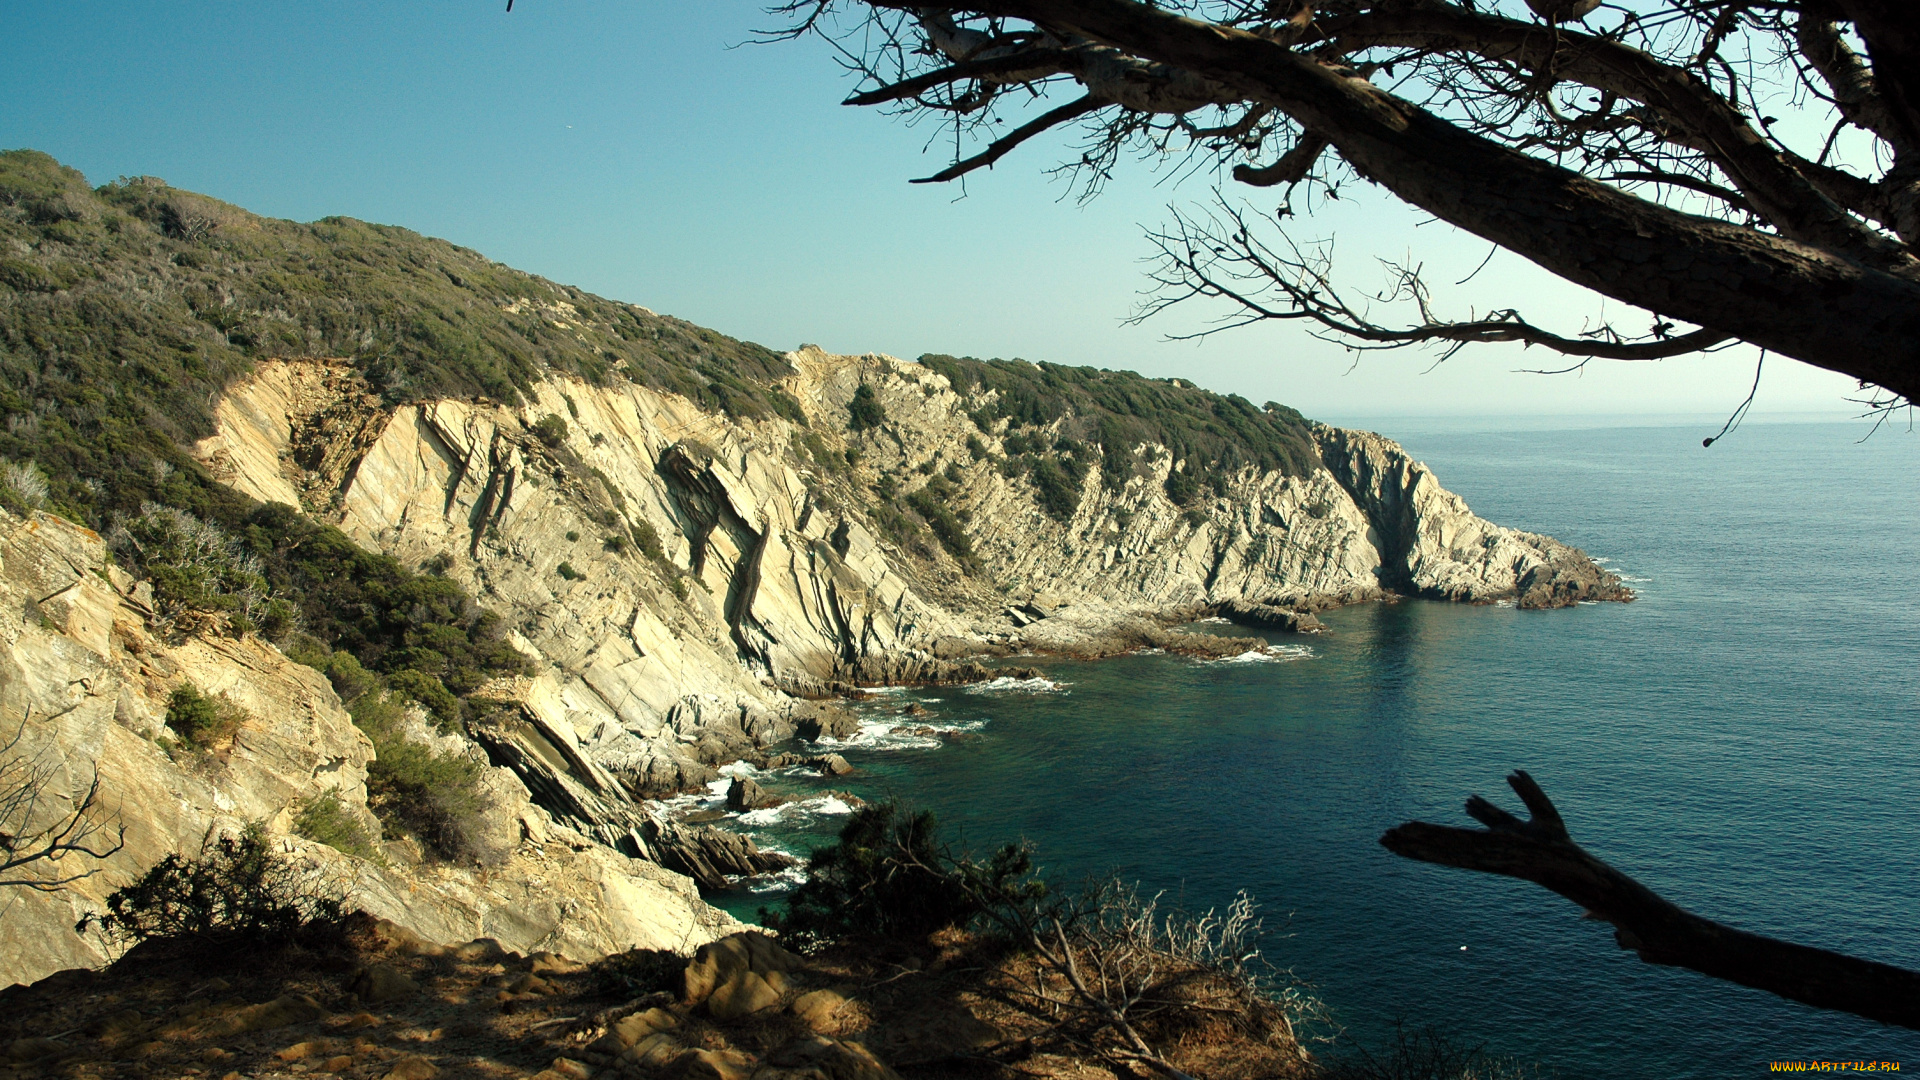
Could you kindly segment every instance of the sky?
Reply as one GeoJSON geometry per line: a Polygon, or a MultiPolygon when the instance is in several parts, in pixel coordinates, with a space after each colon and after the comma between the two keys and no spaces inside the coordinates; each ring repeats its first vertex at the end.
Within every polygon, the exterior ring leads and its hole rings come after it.
{"type": "MultiPolygon", "coordinates": [[[[1212,198],[1217,180],[1129,168],[1091,202],[1047,173],[1067,147],[1065,137],[1035,140],[960,187],[907,183],[948,163],[934,129],[838,104],[854,87],[820,42],[752,43],[773,20],[753,0],[517,0],[510,14],[501,0],[299,3],[0,2],[0,148],[39,148],[99,182],[149,174],[266,215],[301,220],[341,214],[443,237],[518,268],[784,350],[811,342],[832,351],[1020,357],[1178,377],[1336,422],[1395,416],[1510,416],[1554,422],[1676,415],[1716,429],[1753,386],[1757,354],[1747,349],[1656,363],[1594,363],[1575,376],[1527,374],[1565,361],[1515,346],[1477,346],[1444,362],[1416,352],[1352,354],[1292,326],[1267,325],[1185,342],[1168,338],[1205,328],[1220,309],[1184,308],[1129,326],[1147,285],[1148,229],[1212,198]]],[[[1466,279],[1488,256],[1488,245],[1361,187],[1296,225],[1297,240],[1336,239],[1342,280],[1361,290],[1385,283],[1378,259],[1420,262],[1434,282],[1466,279]]],[[[1535,321],[1570,330],[1623,310],[1502,252],[1465,285],[1439,293],[1447,314],[1516,306],[1535,321]]],[[[1754,415],[1836,418],[1858,414],[1853,381],[1782,358],[1766,360],[1754,415]]],[[[1259,208],[1278,199],[1243,188],[1259,208]]]]}

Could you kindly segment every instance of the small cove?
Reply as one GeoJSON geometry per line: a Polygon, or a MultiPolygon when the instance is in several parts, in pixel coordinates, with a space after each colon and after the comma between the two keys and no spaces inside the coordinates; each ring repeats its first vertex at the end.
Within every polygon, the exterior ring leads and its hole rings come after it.
{"type": "MultiPolygon", "coordinates": [[[[881,694],[861,708],[870,725],[840,750],[862,771],[840,780],[762,773],[763,785],[805,797],[791,808],[738,823],[796,854],[831,839],[847,808],[827,788],[931,806],[977,850],[1024,836],[1056,882],[1113,871],[1202,909],[1251,890],[1269,917],[1269,957],[1312,984],[1347,1029],[1342,1041],[1375,1042],[1397,1021],[1434,1025],[1564,1076],[1714,1077],[1758,1073],[1775,1057],[1920,1059],[1920,1037],[1638,961],[1565,901],[1529,884],[1409,863],[1377,846],[1379,833],[1406,819],[1468,825],[1460,803],[1475,791],[1516,808],[1501,779],[1509,768],[1529,768],[1559,805],[1577,840],[1684,906],[1738,927],[1920,967],[1914,881],[1920,876],[1920,676],[1914,643],[1920,624],[1920,527],[1912,436],[1893,431],[1861,445],[1851,425],[1754,425],[1706,453],[1692,428],[1414,435],[1405,443],[1486,518],[1555,535],[1610,560],[1642,592],[1640,601],[1543,613],[1419,602],[1359,606],[1325,615],[1334,634],[1296,641],[1301,654],[1262,662],[1205,662],[1148,653],[1093,663],[1039,661],[1048,682],[881,694]]],[[[745,918],[778,892],[719,898],[745,918]]]]}

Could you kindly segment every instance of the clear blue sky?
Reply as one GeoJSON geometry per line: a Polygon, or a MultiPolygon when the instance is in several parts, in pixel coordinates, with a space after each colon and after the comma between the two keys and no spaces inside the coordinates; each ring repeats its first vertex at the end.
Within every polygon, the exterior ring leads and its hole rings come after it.
{"type": "MultiPolygon", "coordinates": [[[[509,15],[501,2],[182,3],[0,0],[0,146],[41,148],[98,182],[147,173],[267,215],[304,220],[339,213],[441,236],[521,268],[782,349],[813,341],[833,351],[1018,356],[1187,377],[1213,389],[1286,402],[1323,419],[1449,414],[1726,414],[1745,394],[1754,369],[1751,352],[1639,365],[1595,363],[1580,377],[1517,374],[1555,359],[1505,346],[1467,352],[1434,370],[1421,354],[1350,355],[1290,327],[1242,331],[1197,345],[1163,340],[1203,324],[1204,311],[1177,312],[1141,327],[1122,326],[1144,284],[1142,227],[1165,220],[1167,205],[1206,201],[1209,177],[1172,185],[1140,167],[1084,207],[1046,175],[1063,142],[1034,142],[959,189],[905,183],[945,163],[931,131],[837,104],[851,88],[820,44],[745,45],[769,19],[752,0],[519,0],[509,15]]],[[[1487,252],[1481,241],[1417,219],[1380,194],[1358,189],[1351,200],[1303,225],[1303,237],[1337,234],[1348,279],[1371,286],[1375,256],[1424,259],[1436,280],[1464,278],[1487,252]]],[[[1448,300],[1454,309],[1514,305],[1573,329],[1601,303],[1505,257],[1448,300]]],[[[1769,360],[1758,408],[1847,414],[1851,381],[1783,360],[1769,360]]]]}

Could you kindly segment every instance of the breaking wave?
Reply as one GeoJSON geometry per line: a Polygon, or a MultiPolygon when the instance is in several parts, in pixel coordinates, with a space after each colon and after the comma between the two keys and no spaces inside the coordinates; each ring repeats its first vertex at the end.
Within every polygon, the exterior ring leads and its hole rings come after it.
{"type": "Polygon", "coordinates": [[[1222,658],[1211,662],[1222,663],[1257,663],[1288,662],[1315,658],[1316,655],[1311,647],[1303,645],[1270,645],[1263,648],[1251,649],[1235,656],[1222,658]]]}
{"type": "Polygon", "coordinates": [[[1031,693],[1064,692],[1069,684],[1040,677],[1022,679],[1009,676],[1002,676],[985,682],[973,684],[964,687],[964,692],[971,694],[1010,693],[1031,693]]]}

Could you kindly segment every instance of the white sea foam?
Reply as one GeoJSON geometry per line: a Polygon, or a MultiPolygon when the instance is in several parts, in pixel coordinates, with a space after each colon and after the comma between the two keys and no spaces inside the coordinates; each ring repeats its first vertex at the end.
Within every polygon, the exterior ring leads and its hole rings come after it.
{"type": "Polygon", "coordinates": [[[1010,676],[1002,676],[985,682],[967,685],[963,690],[970,694],[1066,692],[1067,683],[1059,682],[1042,677],[1021,679],[1010,676]]]}
{"type": "Polygon", "coordinates": [[[1213,662],[1230,663],[1256,663],[1289,662],[1298,660],[1311,659],[1316,655],[1310,647],[1302,645],[1271,645],[1264,648],[1252,649],[1232,657],[1222,658],[1213,662]]]}
{"type": "Polygon", "coordinates": [[[805,860],[772,873],[745,879],[729,878],[730,883],[743,884],[748,892],[756,895],[790,891],[806,883],[805,860]]]}
{"type": "Polygon", "coordinates": [[[1196,620],[1196,623],[1203,624],[1231,624],[1231,620],[1221,616],[1211,616],[1196,620]]]}
{"type": "Polygon", "coordinates": [[[740,814],[737,819],[740,824],[752,828],[762,828],[778,825],[790,824],[799,819],[824,816],[840,816],[852,813],[853,807],[843,799],[834,795],[823,795],[793,801],[750,811],[740,814]]]}

